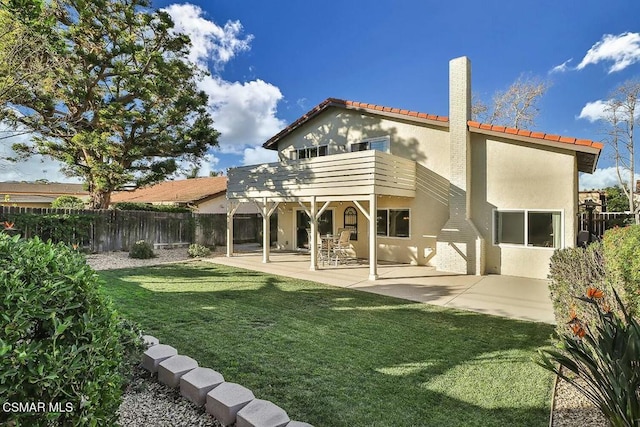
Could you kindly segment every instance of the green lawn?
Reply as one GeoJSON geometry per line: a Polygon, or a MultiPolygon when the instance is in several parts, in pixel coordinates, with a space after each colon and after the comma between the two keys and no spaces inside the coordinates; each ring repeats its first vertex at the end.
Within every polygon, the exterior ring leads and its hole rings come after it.
{"type": "Polygon", "coordinates": [[[104,289],[123,315],[142,324],[145,331],[197,360],[203,366],[219,370],[227,381],[240,383],[251,389],[257,397],[273,401],[287,411],[291,418],[309,422],[317,426],[544,426],[548,424],[552,375],[530,361],[538,348],[549,344],[552,326],[441,308],[398,299],[239,269],[198,262],[155,267],[100,272],[106,283],[104,289]]]}

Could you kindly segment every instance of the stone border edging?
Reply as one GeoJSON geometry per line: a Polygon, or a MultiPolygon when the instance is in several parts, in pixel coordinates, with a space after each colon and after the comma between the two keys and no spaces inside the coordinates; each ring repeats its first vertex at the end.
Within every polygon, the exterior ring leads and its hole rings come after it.
{"type": "Polygon", "coordinates": [[[198,362],[191,358],[183,355],[179,355],[176,349],[168,345],[161,344],[157,338],[145,334],[142,338],[147,348],[142,357],[142,367],[152,373],[158,373],[158,381],[171,388],[180,388],[181,395],[199,407],[205,406],[205,411],[226,426],[236,423],[236,427],[314,427],[310,424],[297,421],[291,421],[286,411],[269,401],[255,398],[252,391],[238,384],[225,381],[222,375],[212,369],[199,367],[198,362]]]}

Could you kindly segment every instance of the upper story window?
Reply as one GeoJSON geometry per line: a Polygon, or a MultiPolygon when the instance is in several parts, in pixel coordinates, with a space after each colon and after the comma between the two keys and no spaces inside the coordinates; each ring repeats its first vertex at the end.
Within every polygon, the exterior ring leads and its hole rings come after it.
{"type": "Polygon", "coordinates": [[[390,152],[390,139],[389,136],[374,138],[364,140],[358,143],[351,143],[351,152],[370,150],[375,150],[388,153],[390,152]]]}
{"type": "Polygon", "coordinates": [[[320,145],[322,146],[307,147],[299,149],[294,150],[290,152],[290,159],[293,160],[310,158],[322,156],[326,156],[328,153],[328,145],[320,145]]]}

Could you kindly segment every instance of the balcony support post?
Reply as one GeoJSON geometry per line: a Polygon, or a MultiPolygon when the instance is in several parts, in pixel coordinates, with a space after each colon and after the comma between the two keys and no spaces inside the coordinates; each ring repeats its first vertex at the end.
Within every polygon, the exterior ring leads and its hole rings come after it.
{"type": "Polygon", "coordinates": [[[318,232],[317,219],[318,213],[316,200],[316,196],[311,197],[311,209],[309,213],[310,219],[310,227],[311,227],[309,239],[310,251],[311,255],[310,270],[315,272],[317,269],[317,257],[318,245],[317,238],[318,232]]]}
{"type": "Polygon", "coordinates": [[[241,202],[229,200],[227,202],[227,248],[226,257],[233,257],[233,238],[234,234],[233,227],[233,217],[239,206],[241,202]]]}
{"type": "Polygon", "coordinates": [[[369,210],[369,218],[368,216],[369,224],[369,280],[376,281],[378,277],[377,270],[377,202],[377,195],[373,193],[370,197],[369,210]]]}
{"type": "Polygon", "coordinates": [[[267,197],[264,197],[261,203],[256,202],[256,206],[257,206],[262,216],[263,222],[263,258],[262,263],[270,263],[270,218],[273,213],[277,208],[280,202],[276,202],[271,206],[268,201],[267,197]]]}

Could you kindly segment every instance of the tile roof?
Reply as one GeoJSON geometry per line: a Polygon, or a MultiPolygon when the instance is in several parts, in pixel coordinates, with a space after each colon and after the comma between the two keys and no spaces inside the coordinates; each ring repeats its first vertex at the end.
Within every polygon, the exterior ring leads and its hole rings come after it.
{"type": "Polygon", "coordinates": [[[187,179],[172,181],[166,181],[148,187],[140,188],[130,192],[120,192],[112,194],[111,203],[124,202],[157,203],[193,203],[206,198],[225,193],[227,188],[227,177],[203,177],[201,178],[187,179]]]}
{"type": "Polygon", "coordinates": [[[263,144],[263,148],[277,150],[277,142],[282,138],[311,119],[330,107],[338,107],[350,109],[364,109],[373,113],[405,116],[409,119],[420,120],[429,120],[437,122],[448,123],[448,117],[427,114],[409,110],[382,106],[379,105],[345,100],[334,98],[328,98],[322,102],[286,127],[263,144]]]}
{"type": "Polygon", "coordinates": [[[514,136],[520,136],[543,140],[562,143],[595,148],[600,150],[604,147],[602,143],[589,140],[550,134],[508,127],[486,124],[481,123],[474,121],[469,121],[468,124],[469,128],[473,128],[503,133],[514,136]]]}
{"type": "MultiPolygon", "coordinates": [[[[389,107],[354,101],[343,100],[335,98],[328,98],[286,127],[263,144],[263,148],[277,150],[277,142],[291,132],[330,107],[365,110],[374,114],[380,114],[404,116],[406,120],[425,121],[430,121],[448,126],[449,118],[445,116],[434,115],[403,109],[389,107]]],[[[580,151],[580,147],[589,147],[600,150],[604,147],[602,143],[589,140],[550,134],[494,125],[480,123],[475,121],[468,121],[469,128],[503,133],[509,137],[526,137],[550,142],[563,143],[573,145],[573,149],[580,151]]]]}
{"type": "Polygon", "coordinates": [[[61,183],[22,182],[0,182],[0,194],[19,194],[42,195],[52,195],[56,197],[60,195],[86,195],[89,193],[84,188],[83,184],[61,183]]]}

